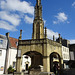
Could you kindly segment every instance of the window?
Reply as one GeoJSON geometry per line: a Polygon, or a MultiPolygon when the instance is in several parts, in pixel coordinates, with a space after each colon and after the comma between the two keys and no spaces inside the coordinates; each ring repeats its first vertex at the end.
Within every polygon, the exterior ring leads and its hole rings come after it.
{"type": "Polygon", "coordinates": [[[65,47],[65,51],[66,53],[66,49],[65,47]]]}
{"type": "Polygon", "coordinates": [[[3,40],[0,40],[0,44],[3,44],[3,40]]]}
{"type": "Polygon", "coordinates": [[[18,42],[16,42],[16,46],[18,46],[18,42]]]}
{"type": "Polygon", "coordinates": [[[64,52],[64,48],[63,46],[63,50],[64,52]]]}
{"type": "Polygon", "coordinates": [[[69,52],[68,48],[67,51],[68,52],[69,52]]]}
{"type": "Polygon", "coordinates": [[[16,64],[16,62],[13,62],[13,67],[15,70],[16,64]]]}
{"type": "Polygon", "coordinates": [[[0,57],[2,54],[2,50],[0,50],[0,57]]]}

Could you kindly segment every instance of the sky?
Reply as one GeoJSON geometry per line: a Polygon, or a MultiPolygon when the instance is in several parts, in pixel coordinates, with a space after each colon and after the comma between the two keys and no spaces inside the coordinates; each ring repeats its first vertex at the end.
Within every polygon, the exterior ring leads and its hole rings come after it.
{"type": "MultiPolygon", "coordinates": [[[[0,33],[1,35],[5,35],[8,31],[10,33],[10,37],[17,38],[17,40],[20,34],[20,30],[22,29],[22,39],[31,39],[32,37],[33,24],[34,16],[34,7],[36,4],[36,0],[0,0],[0,33]]],[[[61,34],[61,36],[63,39],[67,39],[71,41],[70,42],[71,44],[75,43],[75,0],[41,0],[42,2],[43,9],[43,13],[44,27],[47,27],[47,35],[49,39],[53,39],[52,38],[54,34],[56,38],[58,38],[58,34],[61,34]]]]}

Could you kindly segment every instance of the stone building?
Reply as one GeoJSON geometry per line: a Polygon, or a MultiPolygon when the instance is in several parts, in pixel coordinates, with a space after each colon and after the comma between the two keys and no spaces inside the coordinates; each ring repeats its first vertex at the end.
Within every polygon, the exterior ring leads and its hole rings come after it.
{"type": "Polygon", "coordinates": [[[59,34],[59,38],[58,39],[56,39],[57,42],[60,42],[62,44],[62,46],[68,47],[69,49],[70,41],[66,39],[64,39],[60,36],[60,34],[59,34]],[[60,38],[60,39],[59,39],[60,38]]]}
{"type": "Polygon", "coordinates": [[[49,72],[53,72],[53,68],[55,64],[59,64],[59,66],[61,69],[63,65],[62,52],[62,45],[59,41],[59,43],[54,41],[55,40],[51,40],[47,38],[47,28],[45,28],[45,34],[44,31],[44,24],[42,16],[42,9],[41,0],[36,0],[37,2],[36,1],[35,11],[35,15],[33,24],[33,28],[32,39],[28,40],[22,40],[22,31],[21,29],[18,43],[18,48],[17,52],[18,50],[17,57],[17,64],[16,69],[17,73],[22,73],[22,57],[23,55],[27,55],[30,56],[31,60],[31,67],[28,69],[30,69],[30,73],[33,71],[35,74],[35,70],[39,69],[40,71],[49,73],[49,72]],[[41,70],[40,68],[41,66],[41,70]]]}
{"type": "Polygon", "coordinates": [[[68,63],[70,68],[75,68],[75,44],[70,44],[69,48],[70,50],[70,61],[68,63]]]}
{"type": "Polygon", "coordinates": [[[70,67],[67,65],[67,64],[70,59],[70,50],[69,52],[70,41],[62,38],[59,33],[59,37],[60,38],[56,39],[56,41],[61,43],[62,45],[62,50],[63,62],[63,68],[66,69],[70,67]]]}
{"type": "Polygon", "coordinates": [[[70,60],[75,60],[75,44],[70,44],[70,48],[69,46],[70,50],[70,60]]]}

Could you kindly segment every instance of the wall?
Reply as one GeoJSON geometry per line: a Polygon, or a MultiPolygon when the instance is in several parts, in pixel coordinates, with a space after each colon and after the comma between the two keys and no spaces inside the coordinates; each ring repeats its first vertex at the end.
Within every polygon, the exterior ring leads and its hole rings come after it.
{"type": "Polygon", "coordinates": [[[1,49],[0,50],[2,50],[2,55],[0,57],[0,74],[3,74],[4,72],[5,61],[6,51],[5,49],[1,49]],[[1,68],[3,65],[3,70],[1,72],[1,68]]]}
{"type": "Polygon", "coordinates": [[[0,48],[6,49],[7,45],[7,41],[6,37],[2,36],[1,38],[0,36],[0,48]]]}
{"type": "Polygon", "coordinates": [[[70,51],[70,60],[75,60],[74,55],[74,51],[70,51]]]}
{"type": "MultiPolygon", "coordinates": [[[[13,62],[16,62],[16,59],[17,49],[13,48],[9,48],[9,52],[8,63],[8,69],[10,65],[13,67],[13,62]]],[[[15,67],[14,66],[14,68],[15,68],[15,67]]]]}
{"type": "MultiPolygon", "coordinates": [[[[61,58],[62,58],[62,46],[61,44],[53,41],[49,39],[39,39],[41,40],[35,39],[37,40],[33,39],[35,40],[19,40],[19,44],[18,49],[21,50],[21,57],[24,55],[22,54],[26,54],[24,53],[31,51],[35,51],[41,53],[43,56],[43,67],[45,72],[50,72],[50,57],[49,57],[51,53],[55,52],[59,54],[60,58],[61,58]]],[[[21,72],[21,58],[19,58],[18,57],[18,62],[17,62],[19,66],[17,66],[17,72],[21,72]]],[[[62,68],[63,60],[62,59],[61,60],[61,66],[62,68]]]]}
{"type": "Polygon", "coordinates": [[[69,48],[64,46],[62,46],[62,52],[63,60],[68,60],[66,61],[70,60],[69,52],[69,48]]]}
{"type": "Polygon", "coordinates": [[[68,65],[66,65],[66,62],[70,60],[69,48],[64,46],[62,46],[62,52],[63,60],[64,64],[63,65],[65,69],[68,68],[68,65]]]}
{"type": "Polygon", "coordinates": [[[0,49],[2,52],[2,54],[0,55],[0,74],[3,74],[4,72],[5,63],[6,53],[7,44],[7,40],[6,36],[2,35],[0,35],[0,49]],[[1,68],[2,67],[3,65],[3,68],[1,68]],[[1,70],[2,70],[2,71],[1,72],[1,70]]]}

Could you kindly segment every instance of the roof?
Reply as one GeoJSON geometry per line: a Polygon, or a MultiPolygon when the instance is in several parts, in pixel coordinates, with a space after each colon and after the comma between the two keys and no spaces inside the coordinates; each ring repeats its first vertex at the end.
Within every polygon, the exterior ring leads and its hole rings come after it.
{"type": "Polygon", "coordinates": [[[5,39],[7,39],[7,37],[3,35],[0,35],[0,38],[5,39]]]}
{"type": "Polygon", "coordinates": [[[9,36],[10,47],[17,48],[18,39],[10,37],[9,36]]]}

